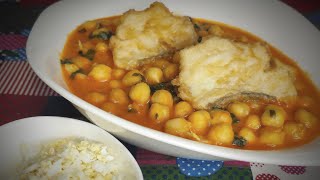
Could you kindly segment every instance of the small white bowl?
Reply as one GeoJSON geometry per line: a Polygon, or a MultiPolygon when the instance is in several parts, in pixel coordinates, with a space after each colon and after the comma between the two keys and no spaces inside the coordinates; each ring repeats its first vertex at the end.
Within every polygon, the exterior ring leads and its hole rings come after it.
{"type": "Polygon", "coordinates": [[[58,117],[47,117],[41,116],[39,117],[32,117],[19,120],[0,126],[0,179],[6,179],[11,178],[16,175],[18,166],[23,162],[23,155],[21,147],[31,147],[37,149],[42,144],[51,140],[71,137],[82,138],[105,144],[108,147],[114,152],[115,161],[120,159],[124,161],[123,164],[126,168],[130,168],[136,179],[144,179],[140,168],[134,158],[124,145],[123,145],[114,137],[104,130],[92,124],[82,121],[68,118],[58,117]]]}

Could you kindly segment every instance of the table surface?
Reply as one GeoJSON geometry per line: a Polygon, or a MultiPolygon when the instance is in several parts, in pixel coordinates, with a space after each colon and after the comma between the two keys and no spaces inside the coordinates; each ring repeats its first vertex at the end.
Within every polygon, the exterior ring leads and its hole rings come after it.
{"type": "MultiPolygon", "coordinates": [[[[22,118],[36,116],[57,116],[68,117],[88,121],[85,117],[78,112],[69,102],[51,89],[38,78],[32,70],[26,60],[27,59],[25,51],[26,42],[30,31],[35,20],[45,7],[54,2],[54,0],[22,0],[18,3],[9,0],[0,2],[0,16],[1,20],[0,31],[0,125],[22,118]]],[[[142,170],[145,179],[256,179],[277,178],[277,175],[258,175],[253,169],[265,165],[246,162],[232,161],[226,161],[220,170],[210,176],[198,177],[199,178],[187,176],[181,173],[177,164],[177,158],[149,151],[123,142],[124,144],[134,156],[138,162],[142,170]]],[[[285,0],[286,3],[293,7],[301,13],[317,27],[320,28],[320,1],[307,1],[308,3],[298,0],[285,0]]]]}

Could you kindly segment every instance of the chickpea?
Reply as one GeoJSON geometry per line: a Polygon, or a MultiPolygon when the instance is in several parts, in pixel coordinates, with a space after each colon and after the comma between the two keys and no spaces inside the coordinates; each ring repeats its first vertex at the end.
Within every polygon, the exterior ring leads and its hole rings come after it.
{"type": "Polygon", "coordinates": [[[168,106],[168,107],[172,107],[173,105],[173,98],[170,92],[166,90],[159,90],[157,91],[152,95],[151,100],[152,103],[157,103],[168,106]]]}
{"type": "Polygon", "coordinates": [[[81,25],[81,28],[85,28],[87,30],[94,30],[92,29],[96,28],[96,22],[94,21],[87,21],[81,25]]]}
{"type": "MultiPolygon", "coordinates": [[[[78,41],[78,47],[79,51],[82,51],[82,53],[84,49],[83,44],[79,39],[78,41]]],[[[86,49],[86,51],[87,51],[87,50],[86,49]]]]}
{"type": "Polygon", "coordinates": [[[224,33],[224,32],[221,27],[217,25],[214,25],[210,27],[208,31],[209,31],[210,34],[218,36],[222,36],[224,33]]]}
{"type": "Polygon", "coordinates": [[[261,126],[261,124],[259,116],[255,115],[249,115],[246,120],[245,125],[246,127],[256,130],[260,128],[261,126]]]}
{"type": "Polygon", "coordinates": [[[116,104],[128,104],[129,102],[128,96],[125,91],[119,88],[114,88],[116,89],[112,89],[110,92],[110,101],[116,104]]]}
{"type": "Polygon", "coordinates": [[[224,145],[222,144],[229,145],[233,142],[234,137],[234,133],[231,125],[227,123],[221,123],[216,125],[211,128],[208,134],[208,139],[212,141],[214,143],[218,145],[224,145]]]}
{"type": "Polygon", "coordinates": [[[302,123],[306,126],[304,127],[310,128],[314,128],[318,121],[317,119],[313,114],[309,112],[304,109],[300,109],[296,111],[294,115],[294,119],[298,122],[302,123]]]}
{"type": "Polygon", "coordinates": [[[111,102],[108,102],[104,103],[101,107],[104,111],[108,112],[113,113],[117,112],[118,108],[119,108],[118,105],[111,102]]]}
{"type": "Polygon", "coordinates": [[[83,43],[82,44],[80,40],[79,43],[79,47],[80,51],[82,51],[85,55],[87,53],[89,49],[93,49],[94,47],[94,46],[91,41],[87,41],[83,43]]]}
{"type": "Polygon", "coordinates": [[[131,87],[129,94],[129,97],[134,101],[141,104],[145,104],[149,101],[150,97],[150,87],[145,83],[141,82],[131,87]]]}
{"type": "Polygon", "coordinates": [[[203,135],[206,134],[209,128],[210,124],[209,124],[210,119],[210,115],[207,111],[203,110],[199,110],[194,112],[189,115],[188,119],[191,123],[192,128],[193,132],[199,135],[203,135]]]}
{"type": "Polygon", "coordinates": [[[240,130],[238,135],[242,137],[247,140],[248,143],[252,143],[256,141],[257,139],[257,138],[253,130],[249,128],[243,127],[245,128],[243,128],[240,130]]]}
{"type": "Polygon", "coordinates": [[[132,103],[128,105],[127,110],[129,112],[131,112],[141,114],[147,114],[147,113],[149,109],[149,107],[148,107],[143,104],[138,103],[136,102],[132,102],[132,103]]]}
{"type": "Polygon", "coordinates": [[[232,119],[230,113],[227,111],[216,109],[211,111],[210,112],[211,118],[210,122],[212,125],[220,123],[223,123],[232,124],[232,119]]]}
{"type": "Polygon", "coordinates": [[[262,125],[267,126],[269,126],[279,128],[283,126],[286,117],[286,113],[282,107],[274,105],[268,105],[265,109],[264,113],[262,114],[261,121],[262,125]]]}
{"type": "Polygon", "coordinates": [[[79,70],[79,67],[77,65],[73,64],[64,64],[64,67],[67,72],[69,75],[79,70]]]}
{"type": "Polygon", "coordinates": [[[140,71],[136,70],[131,70],[133,71],[130,71],[127,73],[126,74],[123,78],[122,81],[125,86],[131,86],[136,84],[142,81],[144,77],[140,71]]]}
{"type": "Polygon", "coordinates": [[[167,106],[157,103],[153,103],[150,108],[149,113],[150,118],[158,123],[164,122],[165,121],[169,119],[170,115],[170,108],[167,106]]]}
{"type": "Polygon", "coordinates": [[[159,68],[162,69],[164,68],[170,64],[171,63],[164,59],[156,59],[153,63],[154,66],[159,68]]]}
{"type": "Polygon", "coordinates": [[[98,43],[97,44],[95,47],[96,52],[99,52],[103,53],[109,50],[107,49],[109,48],[107,44],[103,42],[100,42],[98,43]]]}
{"type": "Polygon", "coordinates": [[[192,107],[188,102],[184,101],[182,101],[178,102],[175,106],[174,111],[175,117],[185,117],[189,115],[189,114],[193,112],[193,108],[192,107]]]}
{"type": "Polygon", "coordinates": [[[167,121],[164,126],[164,130],[165,132],[170,134],[175,135],[182,137],[187,137],[190,129],[190,122],[183,118],[175,118],[167,121]]]}
{"type": "Polygon", "coordinates": [[[96,92],[92,92],[90,93],[85,96],[85,100],[92,104],[96,105],[100,105],[101,104],[107,100],[107,96],[101,93],[96,92]]]}
{"type": "Polygon", "coordinates": [[[124,77],[123,76],[125,75],[125,70],[123,69],[113,69],[112,73],[112,77],[116,79],[120,79],[124,77]]]}
{"type": "Polygon", "coordinates": [[[122,86],[122,82],[119,80],[112,80],[109,82],[109,86],[114,89],[115,88],[120,88],[122,86]]]}
{"type": "Polygon", "coordinates": [[[285,133],[282,131],[278,129],[268,128],[263,128],[265,129],[261,129],[259,139],[260,143],[265,144],[270,146],[274,146],[283,144],[285,139],[285,133]]]}
{"type": "Polygon", "coordinates": [[[161,82],[162,82],[163,78],[163,73],[161,69],[157,67],[151,67],[147,69],[146,68],[145,75],[146,81],[150,84],[157,84],[161,82]]]}
{"type": "Polygon", "coordinates": [[[112,69],[109,67],[103,64],[99,64],[95,66],[94,66],[88,75],[88,76],[93,78],[98,81],[109,81],[111,79],[111,75],[112,69]]]}
{"type": "Polygon", "coordinates": [[[283,129],[286,134],[290,137],[295,140],[299,140],[303,138],[306,130],[306,128],[304,124],[295,122],[289,122],[285,123],[285,124],[283,129]]]}
{"type": "Polygon", "coordinates": [[[250,108],[246,103],[240,102],[235,102],[228,105],[228,108],[227,108],[229,112],[234,114],[235,116],[239,118],[246,117],[250,112],[250,108]]]}
{"type": "Polygon", "coordinates": [[[173,79],[178,75],[179,71],[179,66],[176,64],[170,64],[163,69],[164,78],[168,81],[173,79]]]}
{"type": "Polygon", "coordinates": [[[78,66],[79,68],[84,69],[89,69],[91,67],[92,63],[89,59],[86,58],[81,56],[76,56],[78,57],[73,58],[73,60],[72,60],[74,64],[78,66]]]}
{"type": "Polygon", "coordinates": [[[259,110],[263,107],[262,106],[259,102],[254,102],[256,101],[252,102],[248,102],[250,103],[248,104],[250,108],[250,110],[256,112],[257,111],[261,111],[259,110]]]}
{"type": "Polygon", "coordinates": [[[80,73],[76,73],[75,77],[73,78],[76,80],[86,80],[87,79],[87,75],[80,73]]]}

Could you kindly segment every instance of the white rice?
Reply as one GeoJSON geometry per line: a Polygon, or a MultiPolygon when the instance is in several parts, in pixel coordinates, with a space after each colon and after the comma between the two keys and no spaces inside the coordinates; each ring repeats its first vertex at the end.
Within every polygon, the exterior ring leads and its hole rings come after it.
{"type": "Polygon", "coordinates": [[[111,152],[109,147],[101,143],[75,138],[68,138],[64,139],[60,139],[43,145],[35,156],[28,158],[22,165],[19,179],[58,179],[56,180],[74,179],[125,179],[129,177],[123,174],[124,171],[119,169],[123,166],[123,161],[116,159],[114,155],[111,152]]]}

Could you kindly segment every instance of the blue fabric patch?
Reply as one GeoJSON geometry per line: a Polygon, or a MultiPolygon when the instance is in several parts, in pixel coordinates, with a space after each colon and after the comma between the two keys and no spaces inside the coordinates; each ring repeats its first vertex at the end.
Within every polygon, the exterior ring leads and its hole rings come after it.
{"type": "Polygon", "coordinates": [[[28,29],[24,29],[20,32],[21,34],[22,35],[28,37],[31,31],[28,29]]]}
{"type": "Polygon", "coordinates": [[[179,168],[181,173],[187,176],[199,177],[203,176],[207,176],[211,175],[215,173],[223,167],[223,161],[217,161],[199,160],[183,158],[177,158],[177,164],[179,168]]]}
{"type": "Polygon", "coordinates": [[[316,11],[318,12],[311,13],[307,15],[306,14],[307,19],[308,19],[314,24],[318,24],[319,26],[320,20],[320,11],[316,11]]]}
{"type": "Polygon", "coordinates": [[[24,48],[18,48],[20,49],[10,50],[0,50],[0,60],[7,60],[11,61],[9,60],[16,61],[23,61],[27,60],[26,51],[26,49],[24,48]]]}

